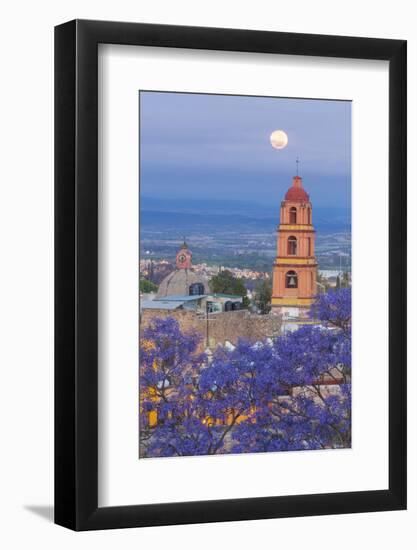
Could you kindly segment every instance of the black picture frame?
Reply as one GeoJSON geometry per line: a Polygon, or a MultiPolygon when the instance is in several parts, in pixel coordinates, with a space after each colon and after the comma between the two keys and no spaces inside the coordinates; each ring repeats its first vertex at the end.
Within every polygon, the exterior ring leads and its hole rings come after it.
{"type": "Polygon", "coordinates": [[[256,519],[393,510],[406,509],[406,111],[406,40],[394,40],[213,28],[206,28],[98,21],[74,20],[55,27],[55,345],[55,523],[76,530],[86,530],[256,519]],[[98,265],[98,43],[150,46],[380,60],[389,61],[389,476],[389,489],[383,490],[286,496],[112,507],[98,507],[98,265]]]}

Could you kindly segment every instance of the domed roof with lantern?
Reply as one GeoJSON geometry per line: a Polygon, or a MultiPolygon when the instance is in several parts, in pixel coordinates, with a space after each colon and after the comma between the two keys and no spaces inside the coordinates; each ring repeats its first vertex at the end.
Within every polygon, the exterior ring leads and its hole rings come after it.
{"type": "Polygon", "coordinates": [[[302,186],[302,178],[298,175],[293,177],[293,184],[288,190],[285,195],[285,201],[302,202],[309,202],[310,200],[309,196],[302,186]]]}
{"type": "Polygon", "coordinates": [[[174,295],[190,295],[190,288],[194,285],[200,284],[199,288],[203,291],[202,294],[209,291],[208,282],[205,276],[196,272],[192,267],[192,254],[185,240],[176,255],[176,269],[165,277],[160,284],[157,292],[156,299],[174,295]]]}

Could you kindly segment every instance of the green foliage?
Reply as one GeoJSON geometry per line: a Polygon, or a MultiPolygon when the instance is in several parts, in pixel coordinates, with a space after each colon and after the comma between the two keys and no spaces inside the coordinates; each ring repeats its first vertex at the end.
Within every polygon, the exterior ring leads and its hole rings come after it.
{"type": "Polygon", "coordinates": [[[247,310],[250,305],[250,299],[246,296],[244,296],[242,302],[242,308],[247,310]]]}
{"type": "Polygon", "coordinates": [[[210,287],[213,293],[231,294],[243,297],[243,307],[247,308],[250,302],[247,296],[247,290],[242,279],[237,278],[228,270],[222,270],[216,276],[212,277],[210,283],[210,287]]]}
{"type": "Polygon", "coordinates": [[[263,279],[258,282],[255,291],[255,303],[261,314],[266,314],[270,312],[271,308],[272,286],[270,279],[263,279]]]}
{"type": "Polygon", "coordinates": [[[145,293],[150,293],[155,292],[158,290],[158,286],[150,281],[146,279],[141,279],[139,283],[139,286],[140,292],[145,293]]]}
{"type": "Polygon", "coordinates": [[[350,273],[346,271],[344,272],[343,272],[341,280],[341,287],[344,288],[348,288],[351,286],[350,273]]]}
{"type": "Polygon", "coordinates": [[[237,278],[228,270],[222,270],[217,275],[213,276],[210,282],[211,290],[215,293],[232,294],[240,296],[246,296],[247,292],[244,284],[242,280],[237,278]]]}

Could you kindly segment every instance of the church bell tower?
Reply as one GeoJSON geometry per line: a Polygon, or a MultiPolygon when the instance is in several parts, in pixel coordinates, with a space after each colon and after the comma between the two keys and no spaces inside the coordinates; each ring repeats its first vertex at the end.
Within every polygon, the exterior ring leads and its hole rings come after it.
{"type": "Polygon", "coordinates": [[[277,232],[277,255],[273,267],[273,287],[271,303],[273,313],[279,313],[284,316],[305,317],[313,301],[316,294],[317,262],[315,256],[315,232],[312,222],[312,206],[309,196],[303,188],[301,177],[297,175],[293,178],[292,185],[288,190],[281,204],[280,213],[280,222],[277,232]]]}
{"type": "Polygon", "coordinates": [[[184,241],[179,251],[177,252],[176,257],[176,268],[179,269],[191,269],[192,265],[192,254],[188,247],[187,242],[186,244],[185,239],[184,237],[184,241]]]}

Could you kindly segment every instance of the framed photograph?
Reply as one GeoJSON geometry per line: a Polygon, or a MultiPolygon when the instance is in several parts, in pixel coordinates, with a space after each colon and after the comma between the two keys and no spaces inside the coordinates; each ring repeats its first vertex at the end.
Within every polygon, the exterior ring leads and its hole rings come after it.
{"type": "Polygon", "coordinates": [[[56,260],[55,401],[55,522],[75,530],[86,530],[406,509],[406,41],[396,40],[76,20],[55,28],[55,254],[56,260]]]}

